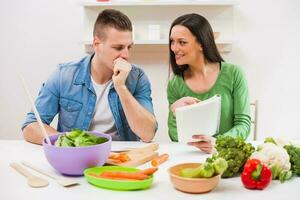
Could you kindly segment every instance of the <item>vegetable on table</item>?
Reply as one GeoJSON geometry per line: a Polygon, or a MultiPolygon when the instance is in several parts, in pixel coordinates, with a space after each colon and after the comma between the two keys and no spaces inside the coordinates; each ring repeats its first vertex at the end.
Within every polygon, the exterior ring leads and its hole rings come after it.
{"type": "Polygon", "coordinates": [[[213,160],[213,166],[216,174],[223,174],[226,170],[228,168],[228,164],[226,160],[224,158],[218,157],[220,158],[215,158],[217,159],[213,160]]]}
{"type": "Polygon", "coordinates": [[[300,148],[293,145],[287,145],[283,147],[287,150],[288,155],[289,154],[291,166],[292,173],[295,175],[300,176],[300,148]]]}
{"type": "Polygon", "coordinates": [[[262,164],[260,160],[256,159],[249,159],[244,166],[243,173],[242,171],[241,178],[242,182],[245,187],[249,189],[258,189],[262,190],[267,187],[270,183],[272,179],[272,173],[271,171],[266,165],[262,164]]]}
{"type": "Polygon", "coordinates": [[[185,168],[181,170],[180,175],[180,176],[190,178],[209,178],[213,176],[215,172],[212,164],[207,162],[206,162],[195,168],[185,168]]]}
{"type": "Polygon", "coordinates": [[[103,178],[117,180],[143,180],[147,179],[159,169],[154,167],[153,168],[149,168],[135,172],[114,171],[105,171],[99,174],[93,173],[89,173],[90,176],[93,176],[97,178],[103,178]]]}
{"type": "Polygon", "coordinates": [[[160,155],[156,157],[151,161],[151,165],[154,167],[157,167],[161,164],[168,160],[169,156],[168,154],[163,154],[161,155],[160,155]]]}
{"type": "Polygon", "coordinates": [[[149,178],[149,176],[142,173],[134,172],[112,171],[105,171],[99,175],[101,176],[99,177],[106,178],[120,178],[129,179],[140,180],[144,180],[148,178],[149,178]]]}
{"type": "Polygon", "coordinates": [[[126,162],[131,160],[127,153],[125,152],[122,152],[118,153],[110,153],[109,158],[111,160],[115,163],[117,164],[126,162]]]}
{"type": "Polygon", "coordinates": [[[225,136],[221,136],[217,138],[215,147],[217,151],[218,152],[211,157],[213,158],[208,158],[208,160],[213,160],[217,158],[222,158],[226,160],[228,165],[228,166],[222,175],[222,178],[227,178],[232,177],[242,171],[245,163],[255,149],[254,148],[250,143],[246,143],[243,139],[244,138],[237,137],[225,136]]]}
{"type": "Polygon", "coordinates": [[[158,169],[159,168],[153,167],[145,169],[137,172],[140,173],[150,176],[155,173],[158,169]]]}
{"type": "Polygon", "coordinates": [[[214,160],[211,160],[205,162],[198,167],[194,168],[185,168],[181,170],[180,175],[180,176],[190,178],[209,178],[219,174],[221,174],[226,170],[228,165],[226,160],[222,158],[218,158],[214,160]]]}
{"type": "Polygon", "coordinates": [[[289,156],[286,150],[282,147],[270,142],[268,142],[258,146],[257,150],[251,155],[250,159],[256,159],[260,160],[263,164],[267,165],[272,171],[272,179],[276,180],[277,179],[278,179],[282,182],[291,179],[292,175],[291,170],[290,172],[291,165],[289,156]]]}

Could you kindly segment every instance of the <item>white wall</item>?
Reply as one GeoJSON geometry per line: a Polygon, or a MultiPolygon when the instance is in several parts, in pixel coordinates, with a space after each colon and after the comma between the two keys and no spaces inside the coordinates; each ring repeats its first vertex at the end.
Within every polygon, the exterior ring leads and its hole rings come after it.
{"type": "MultiPolygon", "coordinates": [[[[266,0],[257,0],[247,1],[240,0],[235,9],[234,42],[232,52],[223,56],[227,61],[238,64],[243,68],[247,75],[252,100],[256,99],[260,100],[259,111],[258,139],[270,136],[300,139],[300,128],[298,124],[300,109],[300,79],[298,74],[300,65],[298,60],[300,41],[299,37],[300,33],[300,3],[296,0],[280,0],[276,1],[266,0]]],[[[17,76],[18,71],[24,75],[35,97],[42,83],[60,62],[66,62],[79,59],[84,55],[84,50],[80,43],[82,35],[82,8],[73,0],[53,0],[49,1],[33,0],[22,1],[0,0],[0,67],[1,71],[0,86],[0,139],[9,139],[22,138],[20,128],[25,115],[29,109],[29,105],[17,76]]],[[[167,112],[166,87],[168,72],[168,55],[158,54],[153,53],[149,54],[141,53],[133,56],[132,61],[141,65],[148,75],[152,83],[153,89],[153,101],[157,118],[159,122],[159,128],[157,139],[168,140],[167,131],[167,112]]]]}
{"type": "Polygon", "coordinates": [[[235,24],[236,40],[232,54],[229,55],[228,60],[242,65],[247,74],[251,93],[251,99],[258,99],[260,102],[259,112],[258,139],[262,139],[270,136],[300,139],[299,115],[300,111],[300,96],[299,61],[298,62],[300,39],[299,40],[300,28],[300,15],[299,11],[300,7],[300,2],[296,0],[278,1],[265,0],[263,1],[256,0],[254,1],[242,1],[236,8],[235,24]]]}

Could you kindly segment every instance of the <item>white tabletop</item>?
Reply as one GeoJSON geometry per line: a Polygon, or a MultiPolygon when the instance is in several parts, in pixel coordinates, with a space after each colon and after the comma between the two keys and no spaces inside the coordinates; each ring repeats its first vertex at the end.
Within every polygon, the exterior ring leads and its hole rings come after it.
{"type": "MultiPolygon", "coordinates": [[[[0,200],[11,200],[28,199],[33,200],[37,199],[42,200],[66,199],[75,200],[80,199],[97,200],[102,199],[106,200],[110,199],[127,200],[139,199],[137,200],[153,199],[157,200],[170,199],[172,200],[177,199],[226,199],[230,200],[237,199],[249,199],[254,200],[265,199],[298,199],[297,196],[297,188],[300,189],[300,178],[295,178],[281,185],[278,181],[272,181],[271,185],[262,191],[256,190],[248,190],[243,187],[239,177],[226,179],[222,179],[217,187],[211,192],[204,194],[187,194],[176,190],[171,184],[167,170],[170,167],[176,164],[184,162],[203,162],[208,155],[201,152],[188,146],[175,143],[161,143],[159,153],[169,153],[170,159],[159,167],[159,170],[155,173],[152,187],[146,190],[134,191],[116,191],[99,188],[89,184],[83,177],[78,177],[74,178],[81,184],[70,188],[65,188],[49,178],[45,177],[50,182],[49,186],[42,188],[32,188],[27,185],[25,178],[13,169],[9,167],[9,162],[17,162],[26,161],[50,173],[56,173],[54,169],[49,165],[45,157],[41,146],[35,145],[19,140],[0,140],[0,200]]],[[[113,142],[113,148],[143,146],[147,144],[137,142],[113,142]]],[[[139,167],[140,169],[150,167],[149,163],[139,167]]]]}

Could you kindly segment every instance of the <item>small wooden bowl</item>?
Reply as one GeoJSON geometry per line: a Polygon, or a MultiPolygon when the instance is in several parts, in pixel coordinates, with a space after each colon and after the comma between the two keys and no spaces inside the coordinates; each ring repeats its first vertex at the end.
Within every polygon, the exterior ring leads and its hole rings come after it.
{"type": "Polygon", "coordinates": [[[198,167],[202,164],[200,163],[182,163],[184,164],[179,164],[172,167],[168,170],[170,177],[171,181],[176,189],[177,189],[183,192],[190,193],[205,193],[210,191],[214,189],[218,184],[220,179],[220,175],[215,176],[210,178],[187,178],[180,176],[180,171],[184,168],[194,168],[198,167]]]}

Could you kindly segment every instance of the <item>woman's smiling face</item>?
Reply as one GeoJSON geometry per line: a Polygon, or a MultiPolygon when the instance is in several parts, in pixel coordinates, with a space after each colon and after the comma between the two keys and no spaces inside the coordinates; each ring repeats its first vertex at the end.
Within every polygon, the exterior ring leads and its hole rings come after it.
{"type": "Polygon", "coordinates": [[[170,36],[170,46],[171,50],[175,55],[176,64],[178,65],[182,65],[194,63],[199,57],[201,55],[202,49],[201,45],[197,42],[196,38],[189,30],[189,29],[184,26],[180,25],[176,25],[172,28],[170,36]]]}

